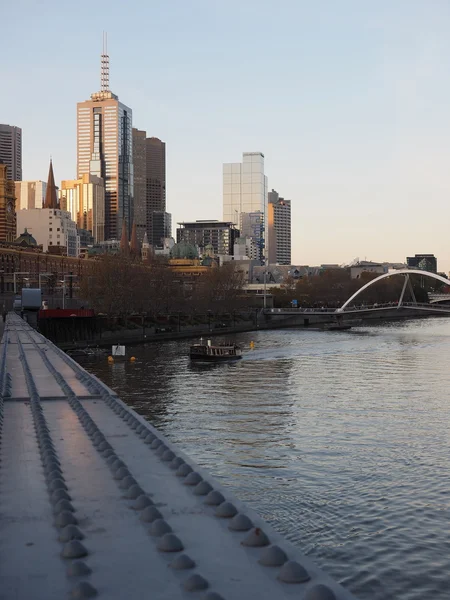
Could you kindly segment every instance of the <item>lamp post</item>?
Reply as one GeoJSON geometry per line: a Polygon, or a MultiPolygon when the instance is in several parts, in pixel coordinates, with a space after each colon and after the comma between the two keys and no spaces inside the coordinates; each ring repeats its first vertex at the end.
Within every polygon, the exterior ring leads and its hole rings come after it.
{"type": "Polygon", "coordinates": [[[265,269],[263,274],[264,276],[264,287],[263,304],[263,308],[266,309],[266,290],[267,292],[266,282],[267,270],[265,269]]]}
{"type": "Polygon", "coordinates": [[[14,272],[13,275],[13,284],[14,294],[18,293],[17,292],[16,277],[18,275],[28,275],[31,273],[27,272],[14,272]]]}
{"type": "Polygon", "coordinates": [[[42,289],[42,277],[49,277],[53,275],[53,273],[49,273],[45,272],[46,273],[39,273],[39,289],[42,289]]]}
{"type": "Polygon", "coordinates": [[[64,279],[59,282],[63,284],[63,289],[62,304],[62,308],[64,311],[65,307],[65,279],[64,279]]]}

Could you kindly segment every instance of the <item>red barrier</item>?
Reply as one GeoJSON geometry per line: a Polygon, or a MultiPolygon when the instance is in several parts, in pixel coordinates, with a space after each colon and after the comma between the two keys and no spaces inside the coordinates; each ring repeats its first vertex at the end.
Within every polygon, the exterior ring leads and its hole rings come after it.
{"type": "Polygon", "coordinates": [[[49,309],[45,310],[39,310],[39,319],[50,318],[59,318],[82,317],[94,317],[94,309],[49,309]]]}

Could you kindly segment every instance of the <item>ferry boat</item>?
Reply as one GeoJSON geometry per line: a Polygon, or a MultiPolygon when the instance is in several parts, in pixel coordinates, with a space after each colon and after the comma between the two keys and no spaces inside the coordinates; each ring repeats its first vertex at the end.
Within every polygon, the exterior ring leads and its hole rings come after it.
{"type": "Polygon", "coordinates": [[[190,359],[193,360],[209,362],[222,362],[242,359],[242,352],[240,347],[233,343],[225,343],[217,345],[212,345],[211,340],[207,340],[206,345],[201,338],[200,343],[192,345],[190,348],[190,359]]]}

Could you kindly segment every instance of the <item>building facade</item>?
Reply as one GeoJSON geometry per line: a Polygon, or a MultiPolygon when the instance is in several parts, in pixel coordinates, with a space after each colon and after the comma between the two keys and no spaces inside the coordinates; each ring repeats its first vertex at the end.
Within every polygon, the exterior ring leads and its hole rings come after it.
{"type": "Polygon", "coordinates": [[[7,166],[7,179],[15,181],[22,181],[22,131],[19,127],[2,124],[0,124],[0,160],[4,162],[7,166]]]}
{"type": "Polygon", "coordinates": [[[103,179],[87,173],[77,180],[67,180],[61,182],[61,188],[59,193],[61,209],[67,211],[71,214],[71,218],[76,224],[78,229],[88,231],[93,238],[95,243],[103,242],[105,239],[105,191],[103,179]]]}
{"type": "Polygon", "coordinates": [[[268,206],[267,179],[264,173],[264,155],[260,152],[248,152],[243,154],[243,163],[227,163],[223,165],[223,221],[234,223],[241,231],[241,235],[246,235],[243,231],[245,225],[241,215],[259,213],[259,218],[263,227],[258,229],[260,237],[254,240],[260,251],[260,260],[266,259],[266,249],[268,236],[267,219],[268,206]]]}
{"type": "Polygon", "coordinates": [[[150,235],[152,242],[151,244],[154,249],[162,248],[164,243],[164,239],[171,237],[171,214],[167,213],[163,211],[153,211],[152,215],[152,219],[150,235]]]}
{"type": "Polygon", "coordinates": [[[432,254],[415,254],[415,257],[407,257],[407,264],[408,268],[422,270],[434,273],[437,273],[437,261],[436,257],[432,254]]]}
{"type": "Polygon", "coordinates": [[[16,214],[15,191],[14,181],[8,178],[8,165],[0,160],[0,242],[13,242],[16,238],[16,214]]]}
{"type": "Polygon", "coordinates": [[[38,181],[15,181],[16,210],[36,208],[42,208],[46,193],[46,182],[37,180],[38,181]]]}
{"type": "Polygon", "coordinates": [[[268,195],[268,216],[267,220],[268,226],[268,250],[267,254],[269,264],[291,265],[291,201],[280,197],[276,191],[272,190],[268,195]]]}
{"type": "Polygon", "coordinates": [[[105,187],[105,239],[118,239],[122,230],[122,224],[124,220],[130,237],[133,217],[133,172],[132,149],[132,110],[120,101],[109,89],[109,56],[103,53],[102,64],[101,91],[91,95],[90,100],[77,104],[77,178],[81,179],[84,174],[90,174],[103,179],[105,187]]]}
{"type": "Polygon", "coordinates": [[[146,132],[133,128],[132,133],[133,162],[134,172],[134,223],[136,226],[136,233],[139,244],[142,244],[147,228],[147,203],[146,199],[147,189],[146,147],[146,132]]]}
{"type": "Polygon", "coordinates": [[[72,257],[78,257],[80,252],[80,241],[77,231],[76,223],[72,221],[70,213],[60,209],[45,208],[41,209],[35,209],[21,210],[17,212],[17,229],[22,232],[26,229],[35,239],[38,245],[42,245],[43,252],[50,252],[72,257]]]}
{"type": "Polygon", "coordinates": [[[177,243],[184,242],[199,247],[202,254],[206,246],[212,245],[215,255],[225,255],[232,256],[234,252],[234,247],[235,241],[239,236],[239,231],[232,222],[208,221],[200,221],[191,222],[182,222],[177,225],[181,226],[177,230],[177,243]]]}

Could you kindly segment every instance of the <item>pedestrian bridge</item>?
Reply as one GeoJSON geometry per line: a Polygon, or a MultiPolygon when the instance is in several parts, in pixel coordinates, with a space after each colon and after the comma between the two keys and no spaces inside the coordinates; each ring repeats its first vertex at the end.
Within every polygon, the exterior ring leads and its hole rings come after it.
{"type": "Polygon", "coordinates": [[[13,313],[8,315],[0,352],[0,599],[35,600],[98,598],[107,600],[176,599],[231,600],[258,599],[349,600],[353,597],[251,510],[138,414],[124,404],[116,394],[13,313]]]}

